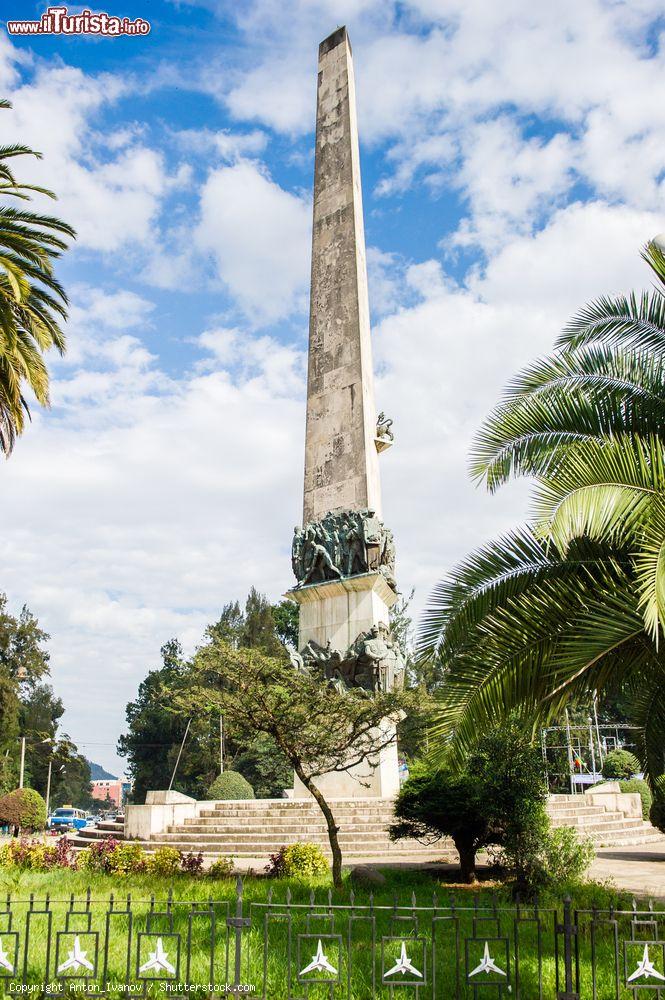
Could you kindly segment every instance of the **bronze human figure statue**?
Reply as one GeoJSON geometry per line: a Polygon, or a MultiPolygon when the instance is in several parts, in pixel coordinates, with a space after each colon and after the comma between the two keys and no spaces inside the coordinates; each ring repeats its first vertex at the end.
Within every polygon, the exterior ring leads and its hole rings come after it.
{"type": "Polygon", "coordinates": [[[303,528],[295,527],[292,550],[292,567],[299,586],[343,578],[370,572],[381,572],[391,587],[395,588],[395,548],[392,533],[383,523],[374,510],[345,510],[327,513],[321,520],[309,523],[303,528]]]}

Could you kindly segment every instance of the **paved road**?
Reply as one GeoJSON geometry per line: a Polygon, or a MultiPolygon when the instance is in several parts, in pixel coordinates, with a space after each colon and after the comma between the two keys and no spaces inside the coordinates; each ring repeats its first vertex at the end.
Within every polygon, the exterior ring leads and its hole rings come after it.
{"type": "Polygon", "coordinates": [[[640,896],[665,899],[665,841],[631,847],[602,848],[597,851],[597,856],[590,869],[590,876],[600,881],[610,879],[619,887],[640,896]]]}

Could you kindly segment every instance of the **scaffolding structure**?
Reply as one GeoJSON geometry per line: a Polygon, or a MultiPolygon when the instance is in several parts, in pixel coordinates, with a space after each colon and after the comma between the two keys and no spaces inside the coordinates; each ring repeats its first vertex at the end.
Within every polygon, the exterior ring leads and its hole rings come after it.
{"type": "Polygon", "coordinates": [[[622,749],[634,752],[636,747],[635,736],[636,727],[621,723],[599,723],[595,712],[590,716],[585,724],[571,723],[567,711],[564,725],[547,727],[541,730],[541,746],[548,788],[552,792],[561,791],[567,788],[572,794],[583,793],[585,788],[603,780],[602,768],[605,757],[613,750],[622,749]]]}

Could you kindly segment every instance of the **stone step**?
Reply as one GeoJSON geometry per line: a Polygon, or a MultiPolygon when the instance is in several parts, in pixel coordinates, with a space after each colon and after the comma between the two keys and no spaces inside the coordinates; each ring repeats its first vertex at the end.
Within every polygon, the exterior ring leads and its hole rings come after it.
{"type": "MultiPolygon", "coordinates": [[[[228,833],[221,831],[202,834],[179,831],[170,833],[159,833],[152,836],[150,841],[161,841],[168,843],[175,841],[185,842],[190,844],[203,843],[223,843],[227,842],[242,843],[250,843],[268,849],[286,843],[297,843],[301,842],[318,843],[328,843],[328,836],[325,832],[321,831],[304,835],[299,832],[275,835],[271,832],[263,834],[241,833],[228,833]]],[[[341,845],[350,844],[364,844],[371,846],[392,843],[385,833],[375,833],[370,835],[360,836],[356,834],[346,834],[341,830],[338,836],[341,845]]]]}
{"type": "MultiPolygon", "coordinates": [[[[252,817],[265,820],[289,819],[293,820],[321,814],[318,807],[310,807],[306,809],[288,810],[238,809],[233,806],[226,809],[203,809],[198,813],[199,817],[215,819],[221,819],[229,817],[236,817],[241,818],[252,817]]],[[[332,808],[335,816],[344,817],[391,817],[394,812],[392,808],[371,809],[339,809],[333,804],[332,808]]]]}
{"type": "Polygon", "coordinates": [[[576,807],[565,804],[557,807],[553,807],[548,804],[547,808],[548,814],[552,816],[573,815],[590,815],[605,811],[605,806],[600,805],[592,806],[582,806],[576,807]]]}
{"type": "Polygon", "coordinates": [[[556,828],[568,827],[572,827],[581,834],[589,833],[599,831],[609,832],[616,831],[622,831],[630,829],[641,829],[643,821],[637,818],[623,818],[616,820],[607,820],[603,818],[595,819],[591,817],[585,817],[576,823],[569,821],[552,821],[552,826],[556,828]]]}
{"type": "MultiPolygon", "coordinates": [[[[186,822],[182,824],[172,825],[167,828],[168,832],[208,833],[219,829],[225,832],[251,832],[262,833],[266,831],[266,824],[253,822],[245,824],[235,823],[225,823],[186,822]]],[[[303,834],[323,831],[327,829],[325,823],[321,821],[308,821],[306,822],[292,822],[271,823],[269,827],[271,831],[288,833],[293,832],[299,832],[303,834]]],[[[381,833],[385,835],[389,824],[380,822],[354,823],[346,823],[340,820],[339,825],[344,832],[352,832],[362,835],[366,833],[381,833]]]]}

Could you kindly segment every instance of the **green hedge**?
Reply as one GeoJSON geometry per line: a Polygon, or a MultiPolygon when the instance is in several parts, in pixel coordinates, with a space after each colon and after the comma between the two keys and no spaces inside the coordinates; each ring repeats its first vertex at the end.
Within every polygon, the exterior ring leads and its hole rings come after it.
{"type": "Polygon", "coordinates": [[[228,800],[246,800],[255,798],[254,792],[252,787],[242,775],[232,770],[228,770],[223,772],[215,778],[208,790],[208,799],[217,801],[228,800]]]}
{"type": "Polygon", "coordinates": [[[45,829],[47,816],[45,801],[37,791],[29,788],[23,788],[15,790],[0,798],[0,824],[19,828],[25,831],[35,831],[45,829]]]}
{"type": "Polygon", "coordinates": [[[652,797],[650,789],[646,781],[640,779],[634,778],[627,780],[621,780],[620,785],[621,791],[627,793],[639,793],[642,800],[642,813],[644,821],[649,819],[652,797]]]}
{"type": "Polygon", "coordinates": [[[613,780],[630,779],[641,770],[640,764],[636,757],[630,752],[625,750],[618,749],[611,752],[606,756],[602,766],[602,774],[605,779],[613,780]]]}

